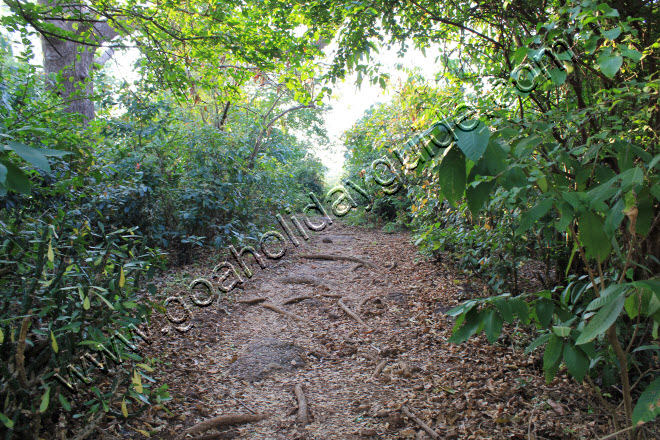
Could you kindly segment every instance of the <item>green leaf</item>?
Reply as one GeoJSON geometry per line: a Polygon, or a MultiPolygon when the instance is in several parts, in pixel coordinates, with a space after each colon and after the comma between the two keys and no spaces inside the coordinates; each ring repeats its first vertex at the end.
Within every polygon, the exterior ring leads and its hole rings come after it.
{"type": "Polygon", "coordinates": [[[618,72],[622,65],[623,61],[622,56],[618,55],[613,55],[601,54],[598,60],[599,65],[602,73],[609,78],[612,78],[618,72]]]}
{"type": "Polygon", "coordinates": [[[569,336],[571,331],[571,327],[561,326],[552,326],[553,331],[556,336],[564,338],[569,336]]]}
{"type": "Polygon", "coordinates": [[[533,208],[525,212],[521,217],[520,223],[518,228],[516,229],[515,234],[516,236],[520,236],[529,229],[542,217],[552,208],[553,204],[553,198],[546,198],[541,201],[533,208]]]}
{"type": "Polygon", "coordinates": [[[57,353],[58,353],[58,345],[55,337],[53,331],[51,331],[51,344],[54,352],[57,353]]]}
{"type": "Polygon", "coordinates": [[[625,289],[629,287],[629,284],[612,284],[600,292],[600,297],[595,299],[587,306],[586,311],[590,311],[598,309],[612,301],[617,298],[617,295],[621,294],[625,289]]]}
{"type": "Polygon", "coordinates": [[[513,323],[513,319],[514,319],[512,310],[510,305],[508,301],[502,298],[496,298],[492,300],[505,322],[513,323]]]}
{"type": "Polygon", "coordinates": [[[660,377],[658,377],[645,389],[639,398],[637,403],[633,411],[633,425],[637,425],[637,424],[651,421],[660,414],[660,377]]]}
{"type": "Polygon", "coordinates": [[[9,429],[13,428],[14,424],[13,420],[10,419],[0,412],[0,420],[4,425],[5,427],[9,429]]]}
{"type": "Polygon", "coordinates": [[[5,167],[7,171],[5,186],[17,192],[25,195],[29,195],[31,188],[30,180],[23,171],[12,163],[8,161],[4,160],[0,160],[5,167]]]}
{"type": "Polygon", "coordinates": [[[7,168],[2,164],[0,164],[0,184],[5,184],[7,176],[7,168]]]}
{"type": "Polygon", "coordinates": [[[640,61],[642,56],[642,53],[634,49],[624,48],[619,47],[619,49],[622,53],[622,55],[631,59],[636,63],[640,61]]]}
{"type": "Polygon", "coordinates": [[[477,332],[481,324],[481,313],[477,312],[473,307],[466,315],[465,320],[463,325],[459,329],[454,328],[454,333],[448,340],[448,342],[454,343],[458,344],[464,342],[477,332]]]}
{"type": "Polygon", "coordinates": [[[576,345],[581,345],[590,342],[603,333],[615,322],[623,308],[625,300],[625,296],[620,294],[617,298],[602,308],[593,316],[576,341],[576,345]]]}
{"type": "Polygon", "coordinates": [[[610,40],[614,40],[621,34],[621,30],[618,26],[610,30],[604,31],[606,30],[601,31],[604,37],[610,40]]]}
{"type": "Polygon", "coordinates": [[[64,395],[60,394],[58,394],[58,399],[63,408],[67,411],[69,411],[71,410],[71,406],[69,402],[67,400],[64,395]]]}
{"type": "Polygon", "coordinates": [[[447,200],[451,205],[455,206],[462,196],[466,185],[466,166],[464,156],[453,144],[447,151],[442,159],[441,163],[438,170],[438,180],[442,192],[445,196],[447,200]]]}
{"type": "Polygon", "coordinates": [[[555,335],[552,334],[546,346],[543,358],[543,370],[544,368],[546,382],[550,383],[557,373],[561,359],[563,344],[563,340],[555,335]]]}
{"type": "Polygon", "coordinates": [[[587,258],[595,258],[602,262],[609,254],[611,250],[611,242],[606,238],[603,221],[601,217],[590,211],[585,211],[580,217],[578,227],[580,240],[584,246],[587,258]]]}
{"type": "Polygon", "coordinates": [[[588,357],[580,347],[574,346],[569,343],[564,344],[563,357],[569,372],[578,382],[582,382],[588,370],[590,362],[588,357]]]}
{"type": "Polygon", "coordinates": [[[39,409],[40,413],[44,413],[48,407],[49,403],[50,395],[50,388],[51,387],[47,388],[46,392],[42,397],[39,409]]]}
{"type": "Polygon", "coordinates": [[[501,332],[503,324],[502,318],[499,315],[495,310],[491,308],[485,312],[484,322],[485,326],[484,327],[487,338],[490,343],[494,343],[498,338],[501,332]]]}
{"type": "Polygon", "coordinates": [[[50,166],[47,159],[40,151],[40,150],[26,145],[22,143],[13,141],[8,141],[7,144],[16,154],[34,166],[50,173],[51,171],[50,166]]]}
{"type": "Polygon", "coordinates": [[[520,141],[515,145],[513,153],[518,158],[526,156],[532,153],[536,147],[542,142],[542,138],[536,135],[532,135],[520,141]]]}
{"type": "Polygon", "coordinates": [[[483,155],[486,149],[490,135],[490,131],[486,125],[479,123],[480,127],[470,131],[463,131],[459,129],[454,130],[457,138],[457,145],[462,150],[466,157],[476,163],[483,155]]]}
{"type": "Polygon", "coordinates": [[[554,303],[550,300],[545,299],[541,299],[536,302],[535,307],[536,314],[540,325],[543,328],[547,327],[551,321],[553,316],[554,310],[554,303]]]}
{"type": "Polygon", "coordinates": [[[539,346],[547,342],[554,335],[551,333],[545,333],[536,339],[527,347],[526,348],[524,353],[527,355],[537,348],[539,346]]]}
{"type": "Polygon", "coordinates": [[[527,303],[523,300],[519,298],[510,298],[509,301],[512,311],[521,321],[527,324],[529,323],[529,307],[527,303]]]}
{"type": "Polygon", "coordinates": [[[481,181],[475,186],[469,185],[466,191],[466,197],[469,209],[472,215],[476,215],[481,209],[486,201],[488,201],[492,190],[494,186],[495,182],[485,182],[481,181]]]}

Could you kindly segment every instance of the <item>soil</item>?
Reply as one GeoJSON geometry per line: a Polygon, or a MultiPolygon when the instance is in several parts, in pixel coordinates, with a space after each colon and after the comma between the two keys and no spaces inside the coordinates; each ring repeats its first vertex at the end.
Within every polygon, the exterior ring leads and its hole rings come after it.
{"type": "MultiPolygon", "coordinates": [[[[264,420],[221,429],[214,438],[259,439],[419,439],[432,438],[417,421],[403,413],[404,407],[444,439],[552,439],[597,438],[615,431],[609,413],[602,408],[596,395],[561,372],[549,386],[543,380],[541,353],[523,354],[524,348],[534,337],[533,330],[506,325],[500,340],[491,345],[482,334],[459,346],[446,342],[455,323],[445,312],[467,299],[485,295],[484,283],[445,264],[424,261],[406,233],[392,234],[334,223],[278,260],[268,260],[266,269],[252,263],[253,277],[207,307],[196,306],[186,297],[194,325],[186,332],[175,330],[190,323],[170,324],[162,313],[154,317],[150,334],[155,335],[147,353],[162,362],[154,374],[158,381],[169,384],[173,400],[164,404],[170,413],[156,405],[132,421],[116,420],[103,430],[111,437],[176,439],[186,429],[209,418],[233,414],[270,414],[264,420]],[[296,257],[296,253],[353,256],[378,265],[377,269],[351,261],[316,260],[296,257]],[[309,410],[310,424],[300,424],[294,386],[301,385],[309,410]],[[259,297],[301,319],[281,314],[258,303],[248,304],[239,301],[259,297]],[[361,325],[340,307],[338,298],[365,323],[361,325]],[[284,305],[285,300],[300,296],[309,297],[284,305]]],[[[199,277],[218,283],[211,270],[223,257],[210,253],[191,266],[172,270],[160,279],[161,296],[184,295],[187,284],[199,277]]],[[[169,303],[174,316],[179,304],[169,303]]]]}

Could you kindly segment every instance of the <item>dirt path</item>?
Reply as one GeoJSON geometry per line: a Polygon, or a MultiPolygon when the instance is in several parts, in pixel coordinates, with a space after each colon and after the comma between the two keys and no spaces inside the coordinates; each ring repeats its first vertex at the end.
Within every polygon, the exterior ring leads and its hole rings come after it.
{"type": "MultiPolygon", "coordinates": [[[[211,438],[270,439],[342,439],[375,438],[387,439],[432,438],[415,420],[405,414],[407,410],[434,430],[440,438],[553,438],[594,438],[613,429],[594,400],[562,374],[548,387],[542,381],[540,354],[522,355],[523,347],[514,347],[507,334],[520,329],[508,328],[495,346],[487,343],[484,335],[460,346],[446,343],[454,323],[443,313],[467,298],[484,294],[481,284],[442,265],[421,260],[407,234],[389,234],[333,224],[279,261],[269,260],[269,269],[253,266],[254,276],[239,289],[233,289],[234,300],[217,301],[205,308],[191,306],[194,327],[184,334],[167,327],[167,321],[160,315],[151,330],[158,337],[149,349],[164,362],[158,377],[170,385],[175,400],[166,404],[173,416],[155,406],[129,426],[118,423],[107,430],[123,437],[145,438],[136,429],[152,433],[151,438],[174,438],[192,425],[208,418],[228,414],[270,413],[267,419],[230,428],[211,438]],[[296,257],[294,253],[354,256],[377,264],[377,269],[347,261],[317,260],[296,257]],[[299,420],[294,386],[300,385],[309,407],[310,423],[306,426],[299,420]],[[237,301],[260,297],[300,318],[284,315],[258,304],[242,304],[237,301]],[[344,305],[365,321],[363,326],[341,309],[338,299],[327,295],[341,296],[344,305]],[[301,296],[311,298],[284,305],[285,300],[301,296]],[[305,284],[311,276],[317,285],[305,284]]],[[[184,286],[196,277],[209,278],[218,257],[212,255],[197,264],[166,275],[161,286],[172,295],[173,286],[184,286]]]]}

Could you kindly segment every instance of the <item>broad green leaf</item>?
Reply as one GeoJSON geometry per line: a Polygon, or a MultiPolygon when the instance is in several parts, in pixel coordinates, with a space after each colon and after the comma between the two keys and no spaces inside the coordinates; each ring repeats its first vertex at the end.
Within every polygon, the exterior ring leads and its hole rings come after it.
{"type": "Polygon", "coordinates": [[[633,425],[636,425],[640,423],[648,422],[660,415],[660,377],[658,377],[643,391],[633,411],[633,425]]]}
{"type": "Polygon", "coordinates": [[[511,323],[513,323],[513,319],[514,319],[512,310],[510,305],[508,301],[503,298],[493,298],[493,303],[497,308],[504,321],[511,323]]]}
{"type": "Polygon", "coordinates": [[[569,336],[571,331],[571,327],[561,326],[552,326],[553,331],[556,336],[564,338],[569,336]]]}
{"type": "Polygon", "coordinates": [[[464,157],[458,148],[452,145],[447,151],[442,159],[441,163],[438,170],[438,180],[441,189],[447,200],[451,205],[456,206],[456,204],[461,198],[465,189],[466,183],[466,166],[464,157]]]}
{"type": "Polygon", "coordinates": [[[610,40],[614,40],[621,34],[621,30],[618,26],[610,30],[605,30],[601,31],[604,37],[610,40]]]}
{"type": "Polygon", "coordinates": [[[539,321],[540,327],[544,328],[548,326],[552,319],[555,305],[551,300],[541,299],[536,302],[535,307],[536,314],[539,321]]]}
{"type": "Polygon", "coordinates": [[[625,216],[624,210],[625,204],[624,199],[619,199],[612,207],[607,215],[605,220],[604,229],[608,237],[613,237],[615,232],[618,228],[622,221],[625,216]]]}
{"type": "Polygon", "coordinates": [[[58,393],[58,399],[63,408],[67,411],[69,411],[71,410],[71,406],[70,404],[65,397],[65,396],[60,393],[59,395],[58,393]]]}
{"type": "Polygon", "coordinates": [[[586,255],[589,259],[594,258],[603,261],[609,254],[611,250],[611,242],[606,238],[603,221],[601,217],[590,211],[585,211],[579,218],[578,228],[579,232],[579,238],[585,249],[586,255]]]}
{"type": "Polygon", "coordinates": [[[543,367],[545,374],[546,383],[550,383],[557,373],[561,359],[563,344],[563,340],[555,335],[552,334],[546,346],[543,358],[543,367]]]}
{"type": "Polygon", "coordinates": [[[31,147],[19,142],[12,141],[8,141],[7,144],[16,154],[34,166],[43,170],[50,173],[51,171],[48,161],[45,156],[41,153],[39,149],[31,147]]]}
{"type": "Polygon", "coordinates": [[[44,413],[48,407],[49,403],[50,395],[50,387],[48,387],[45,393],[42,397],[39,409],[40,413],[44,413]]]}
{"type": "Polygon", "coordinates": [[[642,53],[634,49],[624,48],[619,47],[619,50],[622,52],[623,56],[624,56],[631,59],[636,63],[640,61],[642,57],[642,53]]]}
{"type": "Polygon", "coordinates": [[[598,59],[598,64],[600,67],[602,73],[609,78],[612,78],[618,72],[622,65],[623,61],[622,56],[618,55],[602,54],[598,59]]]}
{"type": "Polygon", "coordinates": [[[563,358],[570,374],[579,382],[581,382],[588,371],[590,362],[588,357],[580,347],[574,346],[569,343],[565,343],[563,351],[563,358]]]}
{"type": "Polygon", "coordinates": [[[124,417],[126,418],[128,417],[128,413],[127,406],[125,400],[125,396],[122,400],[121,406],[121,410],[124,417]]]}
{"type": "Polygon", "coordinates": [[[6,167],[2,164],[0,164],[0,184],[5,184],[8,172],[6,167]]]}
{"type": "Polygon", "coordinates": [[[10,419],[2,413],[0,411],[0,420],[4,425],[5,427],[9,429],[13,428],[14,424],[13,420],[10,419]]]}
{"type": "Polygon", "coordinates": [[[536,339],[527,347],[526,348],[524,353],[527,355],[541,345],[547,342],[554,335],[551,333],[545,333],[536,339]]]}
{"type": "Polygon", "coordinates": [[[481,209],[486,201],[488,201],[490,197],[492,189],[493,189],[495,182],[485,182],[481,181],[475,186],[469,185],[466,191],[466,197],[469,209],[472,215],[476,215],[481,209]]]}
{"type": "Polygon", "coordinates": [[[21,194],[27,195],[30,194],[31,186],[30,180],[27,176],[21,169],[17,167],[12,163],[3,159],[2,162],[7,171],[5,186],[21,194]]]}
{"type": "Polygon", "coordinates": [[[529,229],[542,217],[552,208],[554,200],[551,198],[546,198],[540,202],[533,208],[523,213],[521,217],[520,223],[518,228],[516,229],[515,234],[516,236],[520,236],[529,229]]]}
{"type": "Polygon", "coordinates": [[[457,138],[457,144],[466,157],[476,163],[482,156],[486,150],[490,134],[488,127],[484,124],[480,123],[478,128],[470,131],[463,131],[459,129],[454,130],[457,138]]]}
{"type": "Polygon", "coordinates": [[[119,286],[120,288],[124,286],[125,282],[125,275],[123,265],[120,270],[119,286]]]}
{"type": "Polygon", "coordinates": [[[523,300],[519,298],[509,298],[509,303],[511,307],[513,313],[524,323],[529,324],[529,307],[527,303],[523,300]]]}
{"type": "Polygon", "coordinates": [[[615,322],[623,308],[625,300],[625,295],[618,295],[616,299],[603,307],[593,316],[576,341],[576,345],[581,345],[590,342],[603,333],[615,322]]]}
{"type": "Polygon", "coordinates": [[[513,153],[516,157],[520,158],[528,155],[532,153],[536,147],[542,142],[542,138],[536,135],[532,135],[520,141],[515,145],[513,153]]]}
{"type": "Polygon", "coordinates": [[[83,302],[83,306],[84,310],[89,310],[90,306],[90,302],[89,295],[86,295],[83,302]]]}
{"type": "Polygon", "coordinates": [[[448,339],[448,342],[454,343],[458,344],[464,342],[477,332],[481,324],[481,313],[476,311],[476,309],[471,309],[465,316],[465,320],[462,326],[458,329],[454,328],[454,332],[452,336],[448,339]]]}
{"type": "Polygon", "coordinates": [[[598,309],[612,301],[617,298],[617,295],[619,295],[627,289],[631,285],[627,284],[612,284],[607,287],[601,292],[599,297],[595,299],[587,306],[586,311],[590,311],[598,309]]]}
{"type": "Polygon", "coordinates": [[[503,324],[502,318],[499,315],[495,310],[491,308],[485,312],[484,323],[484,328],[487,338],[490,343],[494,343],[498,338],[501,332],[503,324]]]}

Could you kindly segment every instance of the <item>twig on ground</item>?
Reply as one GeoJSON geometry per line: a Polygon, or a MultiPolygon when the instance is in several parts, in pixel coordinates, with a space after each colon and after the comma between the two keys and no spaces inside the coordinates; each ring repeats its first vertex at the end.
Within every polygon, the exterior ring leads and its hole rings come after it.
{"type": "Polygon", "coordinates": [[[434,439],[439,439],[440,435],[432,429],[424,422],[420,419],[414,415],[404,406],[402,408],[402,412],[407,416],[414,421],[428,434],[434,439]]]}
{"type": "Polygon", "coordinates": [[[377,378],[381,373],[385,366],[387,365],[388,361],[387,359],[384,359],[377,365],[371,377],[373,378],[377,378]]]}
{"type": "Polygon", "coordinates": [[[338,299],[338,304],[342,309],[342,310],[352,318],[361,325],[368,328],[369,326],[356,314],[349,308],[344,304],[342,299],[338,299]]]}
{"type": "Polygon", "coordinates": [[[288,299],[281,303],[281,305],[286,305],[302,301],[307,299],[311,299],[315,298],[313,296],[303,295],[304,296],[293,297],[288,299]]]}
{"type": "Polygon", "coordinates": [[[251,305],[266,301],[267,299],[268,298],[258,297],[257,298],[253,298],[241,300],[236,301],[238,302],[238,303],[251,305]]]}
{"type": "Polygon", "coordinates": [[[270,303],[264,303],[263,302],[262,307],[267,308],[276,312],[297,320],[304,322],[308,322],[309,324],[309,321],[301,316],[295,314],[287,311],[270,303]]]}
{"type": "Polygon", "coordinates": [[[373,268],[378,269],[378,266],[371,262],[355,257],[349,256],[345,256],[322,254],[299,254],[298,257],[302,258],[311,259],[330,260],[349,261],[362,264],[373,268]]]}
{"type": "Polygon", "coordinates": [[[367,302],[373,299],[377,298],[378,297],[374,295],[372,296],[366,297],[361,299],[358,304],[356,309],[357,309],[358,314],[360,312],[363,305],[367,302]]]}
{"type": "Polygon", "coordinates": [[[308,410],[307,401],[300,384],[296,384],[294,388],[294,392],[298,401],[298,411],[297,422],[304,427],[309,424],[309,415],[308,410]]]}
{"type": "Polygon", "coordinates": [[[320,278],[309,276],[289,276],[278,279],[279,282],[287,284],[306,284],[311,285],[317,287],[321,287],[329,290],[331,285],[336,284],[320,278]]]}
{"type": "Polygon", "coordinates": [[[256,422],[264,419],[270,416],[270,414],[230,414],[216,417],[206,420],[194,425],[183,432],[179,437],[179,439],[183,439],[187,435],[191,435],[203,432],[213,428],[256,422]]]}

